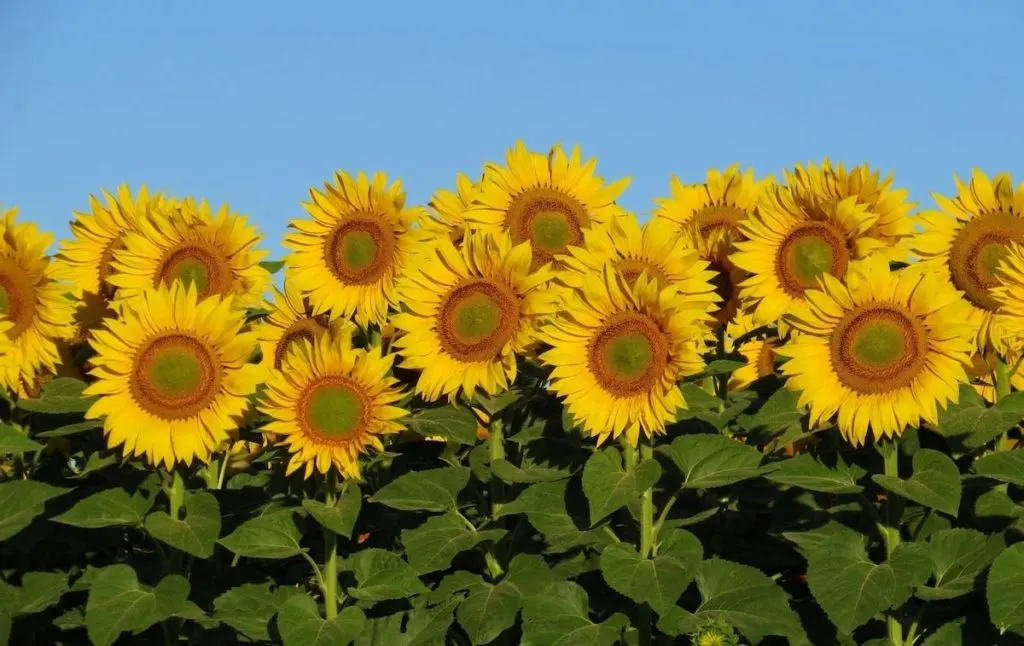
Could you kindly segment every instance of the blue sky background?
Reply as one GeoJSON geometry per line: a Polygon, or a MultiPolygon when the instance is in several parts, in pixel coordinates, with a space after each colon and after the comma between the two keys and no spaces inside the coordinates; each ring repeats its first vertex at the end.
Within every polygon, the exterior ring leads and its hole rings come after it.
{"type": "Polygon", "coordinates": [[[287,221],[302,214],[299,202],[336,169],[384,170],[404,180],[412,202],[424,202],[436,187],[453,185],[456,170],[477,174],[483,162],[500,158],[518,136],[534,149],[579,143],[607,178],[634,177],[622,203],[644,216],[655,197],[667,194],[670,174],[700,182],[707,167],[742,162],[762,174],[827,155],[851,164],[865,161],[896,172],[897,184],[910,188],[917,201],[930,204],[929,191],[952,191],[952,175],[978,166],[1024,179],[1024,58],[1019,45],[1024,26],[1024,4],[1016,0],[825,3],[821,2],[556,2],[269,2],[0,0],[0,201],[63,237],[72,210],[86,207],[88,194],[125,181],[230,203],[264,227],[276,256],[287,221]]]}

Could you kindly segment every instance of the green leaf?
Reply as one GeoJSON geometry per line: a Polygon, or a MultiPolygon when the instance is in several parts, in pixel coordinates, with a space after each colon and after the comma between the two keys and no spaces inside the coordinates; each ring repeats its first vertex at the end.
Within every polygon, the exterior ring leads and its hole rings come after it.
{"type": "Polygon", "coordinates": [[[57,603],[68,589],[68,577],[66,573],[58,572],[27,572],[22,578],[20,592],[16,601],[9,609],[12,615],[31,614],[43,611],[57,603]]]}
{"type": "Polygon", "coordinates": [[[72,478],[79,479],[84,479],[88,476],[96,472],[116,464],[120,461],[119,455],[114,452],[109,452],[97,451],[88,455],[85,466],[72,478]]]}
{"type": "Polygon", "coordinates": [[[456,555],[486,540],[499,541],[507,532],[503,529],[479,531],[469,525],[453,511],[437,516],[433,516],[416,528],[403,530],[401,534],[401,540],[410,565],[420,575],[436,571],[447,569],[456,555]]]}
{"type": "Polygon", "coordinates": [[[263,261],[258,264],[271,274],[275,274],[285,267],[285,261],[263,261]]]}
{"type": "Polygon", "coordinates": [[[350,540],[362,506],[362,492],[358,485],[348,485],[332,507],[316,500],[308,499],[303,501],[303,506],[317,521],[320,525],[350,540]]]}
{"type": "Polygon", "coordinates": [[[562,469],[532,465],[521,468],[504,459],[499,459],[492,462],[490,466],[494,474],[504,482],[516,484],[523,483],[532,483],[554,481],[564,479],[571,476],[570,472],[562,469]]]}
{"type": "Polygon", "coordinates": [[[843,633],[849,633],[889,607],[895,591],[897,580],[892,567],[887,564],[876,564],[868,559],[864,545],[864,537],[852,531],[841,531],[826,540],[808,558],[807,580],[811,592],[834,625],[843,633]]]}
{"type": "Polygon", "coordinates": [[[140,585],[135,572],[129,565],[118,564],[106,568],[97,575],[90,588],[86,609],[86,626],[88,635],[94,646],[110,646],[125,632],[139,634],[153,625],[174,615],[185,606],[190,589],[188,581],[180,575],[168,575],[153,589],[140,585]]]}
{"type": "Polygon", "coordinates": [[[992,453],[975,461],[973,467],[976,474],[996,480],[1024,487],[1024,450],[992,453]]]}
{"type": "Polygon", "coordinates": [[[918,449],[913,456],[913,473],[909,479],[901,479],[897,477],[877,474],[872,476],[873,480],[883,488],[922,505],[932,508],[955,517],[959,509],[961,494],[961,480],[959,471],[955,463],[946,455],[938,451],[930,449],[918,449]]]}
{"type": "Polygon", "coordinates": [[[87,385],[83,382],[72,378],[56,378],[43,386],[43,390],[39,398],[32,398],[20,399],[17,403],[18,408],[26,411],[38,413],[51,414],[85,413],[98,398],[94,397],[86,397],[81,394],[87,385]]]}
{"type": "Polygon", "coordinates": [[[25,528],[38,516],[43,513],[45,504],[49,500],[65,493],[68,489],[57,487],[39,481],[18,479],[0,483],[0,541],[10,538],[25,528]]]}
{"type": "Polygon", "coordinates": [[[0,455],[10,455],[41,450],[45,446],[38,443],[29,438],[25,432],[9,424],[4,423],[0,423],[0,455]]]}
{"type": "Polygon", "coordinates": [[[363,610],[356,606],[347,606],[335,617],[328,621],[324,620],[312,598],[303,593],[292,597],[281,606],[277,616],[277,624],[284,646],[346,646],[354,641],[363,629],[366,619],[363,610]]]}
{"type": "Polygon", "coordinates": [[[300,543],[301,533],[294,520],[292,510],[286,509],[272,512],[249,520],[241,524],[230,534],[218,541],[226,548],[239,556],[255,558],[280,559],[298,555],[301,551],[300,543]]]}
{"type": "Polygon", "coordinates": [[[535,555],[519,554],[510,562],[508,575],[494,586],[475,576],[467,578],[468,595],[457,608],[456,619],[476,645],[490,643],[503,632],[513,626],[524,599],[539,593],[551,583],[552,575],[543,558],[535,555]]]}
{"type": "Polygon", "coordinates": [[[799,392],[793,391],[786,388],[781,388],[772,394],[758,410],[752,414],[739,416],[737,421],[742,428],[748,431],[763,430],[771,432],[784,429],[793,425],[798,425],[805,413],[804,407],[799,406],[799,392]]]}
{"type": "Polygon", "coordinates": [[[950,599],[969,593],[974,589],[976,580],[984,568],[988,566],[1005,547],[1005,543],[999,534],[990,538],[976,530],[961,528],[936,531],[930,536],[927,543],[927,549],[933,565],[934,585],[918,589],[918,597],[927,600],[937,600],[950,599]]]}
{"type": "Polygon", "coordinates": [[[665,451],[683,474],[685,488],[707,488],[724,486],[760,475],[760,464],[764,455],[756,449],[724,436],[705,434],[679,436],[665,451]]]}
{"type": "Polygon", "coordinates": [[[1024,624],[1024,595],[1020,594],[1024,587],[1024,543],[1017,543],[1004,551],[994,560],[988,574],[986,594],[990,618],[1000,632],[1004,632],[1011,627],[1024,624]]]}
{"type": "Polygon", "coordinates": [[[931,575],[933,566],[932,560],[926,547],[919,543],[899,543],[888,558],[887,563],[891,568],[897,583],[890,595],[889,608],[897,608],[907,601],[914,593],[916,589],[927,581],[931,575]]]}
{"type": "Polygon", "coordinates": [[[945,624],[936,630],[921,643],[921,646],[962,646],[963,641],[962,628],[964,621],[963,619],[956,619],[945,624]]]}
{"type": "MultiPolygon", "coordinates": [[[[54,625],[63,631],[67,631],[85,627],[85,617],[84,612],[80,607],[76,607],[69,610],[53,620],[54,625]]],[[[5,643],[0,638],[0,644],[5,643]]]]}
{"type": "Polygon", "coordinates": [[[993,407],[989,407],[971,385],[963,385],[960,389],[958,403],[949,405],[945,410],[939,409],[938,430],[944,436],[957,439],[967,448],[978,448],[998,437],[1016,425],[1024,416],[1024,393],[1013,393],[993,407]]]}
{"type": "Polygon", "coordinates": [[[468,467],[448,467],[436,469],[411,472],[403,475],[391,482],[368,499],[372,502],[377,502],[399,510],[410,511],[420,510],[438,512],[457,508],[457,494],[468,484],[471,472],[468,467]]]}
{"type": "Polygon", "coordinates": [[[270,640],[269,623],[284,601],[295,594],[304,594],[289,588],[281,588],[276,592],[272,591],[270,582],[260,584],[248,583],[229,589],[214,600],[214,618],[231,627],[242,635],[254,641],[270,640]]]}
{"type": "Polygon", "coordinates": [[[495,396],[477,395],[474,399],[474,403],[485,410],[491,416],[493,416],[506,408],[510,405],[518,400],[521,394],[519,390],[515,388],[511,388],[495,396]]]}
{"type": "Polygon", "coordinates": [[[152,506],[154,501],[140,490],[133,494],[122,488],[111,488],[91,495],[81,500],[63,514],[51,519],[55,522],[85,528],[97,528],[115,526],[126,526],[141,525],[146,514],[152,506]]]}
{"type": "Polygon", "coordinates": [[[765,476],[768,480],[781,484],[793,486],[813,491],[837,494],[851,494],[860,493],[864,488],[856,483],[867,471],[856,465],[848,465],[840,459],[834,469],[826,466],[807,453],[803,453],[793,458],[783,460],[778,468],[765,476]]]}
{"type": "Polygon", "coordinates": [[[614,646],[620,642],[622,632],[629,624],[627,617],[617,612],[599,625],[589,618],[589,600],[586,591],[577,584],[566,581],[556,581],[539,594],[525,598],[522,610],[523,622],[521,646],[614,646]]]}
{"type": "Polygon", "coordinates": [[[682,530],[673,530],[666,533],[657,555],[652,558],[642,558],[633,546],[625,543],[615,543],[604,548],[600,556],[601,572],[608,585],[621,594],[638,603],[646,603],[659,613],[663,613],[673,606],[691,581],[702,558],[703,550],[700,541],[692,534],[682,530]]]}
{"type": "Polygon", "coordinates": [[[526,514],[531,525],[545,536],[548,542],[550,552],[564,552],[576,546],[590,544],[597,541],[597,531],[581,531],[567,509],[566,501],[567,481],[560,481],[535,484],[529,487],[512,502],[502,505],[498,516],[505,516],[520,513],[526,514]]]}
{"type": "Polygon", "coordinates": [[[377,601],[393,599],[403,599],[428,592],[426,588],[409,565],[396,554],[378,548],[369,548],[357,552],[351,558],[352,568],[357,581],[357,587],[348,591],[352,597],[366,601],[377,601]]]}
{"type": "Polygon", "coordinates": [[[722,359],[711,361],[701,373],[690,379],[700,379],[704,378],[730,374],[740,368],[747,364],[741,361],[722,359]]]}
{"type": "Polygon", "coordinates": [[[616,447],[607,447],[602,450],[594,452],[584,466],[582,478],[583,490],[588,502],[591,526],[595,525],[601,520],[628,503],[657,482],[661,475],[661,466],[655,460],[646,460],[637,465],[634,470],[624,470],[622,464],[622,455],[616,447]]]}
{"type": "Polygon", "coordinates": [[[433,646],[437,644],[444,644],[449,628],[454,620],[454,611],[461,601],[461,597],[451,597],[439,605],[430,607],[423,601],[414,601],[410,612],[392,614],[367,621],[362,633],[355,642],[356,646],[433,646]]]}
{"type": "Polygon", "coordinates": [[[221,511],[217,500],[209,491],[199,491],[188,496],[184,502],[185,519],[174,519],[166,512],[154,512],[147,517],[145,523],[146,530],[155,538],[173,547],[191,555],[204,559],[213,555],[215,545],[221,529],[221,511]]]}
{"type": "Polygon", "coordinates": [[[45,438],[62,437],[82,433],[102,428],[103,424],[102,420],[87,420],[82,422],[74,423],[55,429],[42,432],[36,433],[36,437],[45,438]]]}
{"type": "Polygon", "coordinates": [[[441,436],[450,441],[465,445],[474,445],[477,441],[476,430],[479,424],[478,420],[473,412],[469,408],[458,406],[442,406],[424,409],[405,419],[406,423],[411,429],[424,436],[441,436]]]}

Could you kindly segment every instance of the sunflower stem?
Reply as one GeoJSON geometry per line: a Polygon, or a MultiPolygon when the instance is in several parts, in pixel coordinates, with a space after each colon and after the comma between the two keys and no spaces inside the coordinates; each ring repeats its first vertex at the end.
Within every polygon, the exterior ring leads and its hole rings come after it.
{"type": "MultiPolygon", "coordinates": [[[[900,542],[900,519],[902,515],[903,499],[891,492],[886,493],[884,523],[882,527],[887,559],[891,557],[900,542]]],[[[898,465],[899,450],[896,442],[890,440],[878,446],[883,458],[884,474],[891,477],[898,478],[899,474],[898,465]]],[[[886,618],[889,638],[892,646],[904,646],[901,620],[893,613],[889,613],[886,618]]]]}
{"type": "MultiPolygon", "coordinates": [[[[338,579],[337,556],[337,533],[324,526],[323,530],[325,549],[325,564],[323,578],[324,588],[325,610],[327,621],[332,619],[338,615],[338,579]]],[[[337,485],[337,477],[335,472],[332,468],[327,475],[325,482],[325,502],[329,507],[333,507],[336,501],[337,485]]]]}
{"type": "Polygon", "coordinates": [[[176,521],[180,520],[180,513],[184,505],[185,491],[185,487],[184,478],[180,469],[174,468],[172,471],[172,483],[168,491],[169,505],[169,514],[172,520],[176,521]]]}
{"type": "MultiPolygon", "coordinates": [[[[489,424],[489,438],[488,436],[490,462],[493,464],[494,462],[505,458],[505,452],[503,428],[500,420],[492,419],[489,424]]],[[[500,514],[503,491],[502,482],[496,477],[492,477],[490,485],[491,487],[491,512],[492,520],[497,520],[500,514]]]]}
{"type": "MultiPolygon", "coordinates": [[[[654,516],[653,485],[641,493],[640,534],[639,552],[641,559],[651,558],[654,554],[654,516]]],[[[650,609],[644,602],[638,609],[638,618],[639,646],[649,646],[652,642],[652,618],[650,609]]],[[[642,439],[639,444],[640,463],[653,459],[653,438],[646,440],[642,439]]],[[[631,449],[629,453],[633,453],[631,449]]]]}
{"type": "Polygon", "coordinates": [[[217,480],[214,489],[219,490],[223,488],[224,483],[230,460],[229,457],[229,453],[226,451],[222,457],[219,469],[217,480]]]}
{"type": "MultiPolygon", "coordinates": [[[[1000,358],[996,363],[995,370],[995,401],[997,404],[1010,394],[1011,390],[1011,382],[1012,376],[1008,364],[1000,358]]],[[[996,451],[1004,451],[1009,450],[1010,446],[1009,437],[1009,430],[1000,435],[996,447],[996,451]]]]}
{"type": "MultiPolygon", "coordinates": [[[[722,400],[719,406],[720,411],[725,409],[727,403],[728,385],[729,374],[723,374],[713,377],[715,384],[715,394],[722,400]]],[[[726,328],[723,323],[716,330],[716,359],[721,360],[726,357],[725,344],[726,328]]]]}

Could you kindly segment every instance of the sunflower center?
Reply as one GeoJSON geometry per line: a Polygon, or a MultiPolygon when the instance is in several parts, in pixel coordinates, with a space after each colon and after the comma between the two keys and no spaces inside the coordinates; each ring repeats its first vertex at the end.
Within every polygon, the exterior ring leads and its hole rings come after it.
{"type": "Polygon", "coordinates": [[[229,260],[217,249],[204,243],[186,242],[170,250],[161,261],[155,275],[154,286],[164,283],[169,284],[179,280],[186,285],[193,284],[200,298],[216,294],[225,294],[229,292],[232,280],[232,271],[229,260]]]}
{"type": "Polygon", "coordinates": [[[709,281],[713,287],[715,292],[721,300],[718,304],[718,309],[714,313],[716,321],[720,324],[726,323],[734,317],[738,307],[738,293],[734,274],[735,268],[725,255],[719,260],[713,260],[709,262],[708,268],[716,273],[709,281]]]}
{"type": "Polygon", "coordinates": [[[644,260],[629,258],[622,258],[614,261],[614,265],[617,270],[629,284],[634,284],[641,275],[646,272],[648,278],[653,279],[657,282],[659,288],[667,286],[668,282],[667,276],[660,268],[653,264],[644,260]]]}
{"type": "Polygon", "coordinates": [[[36,304],[34,296],[35,286],[30,275],[11,258],[0,258],[0,313],[14,325],[6,334],[11,340],[16,339],[32,325],[35,316],[36,304]]]}
{"type": "Polygon", "coordinates": [[[590,218],[585,208],[574,198],[559,190],[543,187],[538,187],[525,190],[513,198],[507,210],[506,223],[514,242],[530,241],[533,248],[535,266],[549,261],[555,256],[566,252],[568,246],[581,244],[583,238],[582,231],[590,226],[590,218]]]}
{"type": "Polygon", "coordinates": [[[130,383],[132,394],[140,406],[155,416],[165,419],[181,419],[194,416],[207,407],[214,399],[219,390],[220,377],[215,356],[205,344],[196,338],[181,334],[171,334],[153,339],[137,357],[130,383]]]}
{"type": "Polygon", "coordinates": [[[809,221],[799,225],[790,232],[780,246],[776,262],[776,269],[783,289],[792,296],[800,297],[806,289],[817,287],[817,278],[827,273],[840,278],[845,272],[851,256],[844,235],[829,223],[818,221],[809,221]]]}
{"type": "Polygon", "coordinates": [[[307,318],[295,322],[283,332],[275,347],[274,354],[274,368],[280,369],[288,352],[299,342],[306,340],[312,345],[327,329],[314,318],[307,318]]]}
{"type": "Polygon", "coordinates": [[[998,284],[998,267],[1011,242],[1024,243],[1024,218],[1005,212],[987,212],[967,221],[952,243],[949,258],[949,267],[953,282],[976,307],[992,311],[998,310],[998,303],[989,290],[998,284]]]}
{"type": "Polygon", "coordinates": [[[395,247],[395,233],[377,216],[370,214],[358,214],[341,223],[330,235],[325,246],[325,262],[332,272],[342,281],[348,284],[361,285],[372,283],[380,279],[391,265],[395,247]]]}
{"type": "Polygon", "coordinates": [[[457,286],[442,300],[437,321],[437,330],[442,346],[446,352],[458,360],[467,362],[489,360],[499,354],[514,334],[518,326],[520,315],[520,302],[508,287],[492,280],[481,278],[474,278],[457,286]]]}
{"type": "Polygon", "coordinates": [[[726,204],[713,204],[705,207],[695,214],[693,221],[702,239],[713,239],[717,236],[727,235],[734,236],[738,231],[739,223],[745,215],[744,211],[732,205],[726,204]]]}
{"type": "Polygon", "coordinates": [[[588,361],[591,372],[602,387],[614,396],[625,397],[649,392],[663,377],[668,362],[669,344],[666,335],[648,315],[637,313],[624,313],[611,318],[595,336],[588,349],[588,361]]]}
{"type": "Polygon", "coordinates": [[[366,409],[364,395],[355,383],[343,377],[327,377],[310,389],[301,403],[301,416],[309,430],[327,440],[344,440],[356,435],[365,424],[366,409]]]}
{"type": "Polygon", "coordinates": [[[862,393],[882,393],[909,386],[926,365],[928,338],[922,323],[907,311],[892,305],[869,304],[853,311],[840,320],[833,333],[830,347],[833,366],[841,382],[854,391],[862,393]]]}

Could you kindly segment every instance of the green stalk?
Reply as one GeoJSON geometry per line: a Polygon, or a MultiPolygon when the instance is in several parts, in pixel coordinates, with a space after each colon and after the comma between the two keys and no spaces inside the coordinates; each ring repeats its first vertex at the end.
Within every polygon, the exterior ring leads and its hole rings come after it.
{"type": "MultiPolygon", "coordinates": [[[[899,526],[903,502],[901,498],[891,492],[887,492],[885,507],[885,521],[883,537],[885,544],[887,559],[891,557],[900,542],[900,535],[899,526]]],[[[886,476],[898,477],[898,461],[899,451],[894,441],[890,441],[887,446],[881,447],[884,464],[884,472],[886,476]]],[[[904,642],[901,622],[898,617],[893,614],[888,614],[886,619],[889,638],[892,646],[903,646],[904,642]]]]}
{"type": "MultiPolygon", "coordinates": [[[[996,403],[1000,402],[1011,393],[1011,373],[1008,364],[1001,359],[997,361],[995,369],[995,389],[996,393],[995,397],[996,403]]],[[[1009,449],[1009,441],[1008,443],[1009,430],[998,437],[996,451],[1004,451],[1009,449]]]]}
{"type": "MultiPolygon", "coordinates": [[[[492,464],[498,460],[505,459],[506,455],[505,451],[503,429],[502,424],[500,420],[492,419],[489,424],[488,432],[489,454],[490,460],[492,464]]],[[[501,501],[503,494],[503,483],[496,477],[491,477],[491,504],[492,520],[497,520],[501,507],[501,501]]]]}
{"type": "MultiPolygon", "coordinates": [[[[641,494],[640,527],[640,535],[639,554],[642,559],[652,558],[654,551],[654,518],[653,485],[641,494]]],[[[650,646],[653,642],[651,610],[647,604],[639,604],[638,609],[637,625],[639,646],[650,646]]],[[[640,462],[653,459],[653,441],[642,437],[639,444],[639,452],[640,462]]],[[[627,445],[624,449],[627,456],[626,463],[629,470],[635,469],[637,465],[636,452],[627,445]]]]}
{"type": "MultiPolygon", "coordinates": [[[[183,509],[186,491],[184,478],[181,468],[174,467],[171,471],[171,485],[166,491],[169,502],[169,514],[172,520],[177,521],[181,519],[181,513],[183,509]]],[[[179,635],[179,621],[172,618],[163,622],[162,630],[167,644],[177,644],[179,635]]],[[[169,555],[168,569],[171,574],[182,574],[182,554],[179,550],[170,548],[169,555]]]]}
{"type": "MultiPolygon", "coordinates": [[[[728,387],[729,374],[724,374],[713,377],[715,381],[715,395],[721,399],[719,406],[720,411],[724,410],[727,403],[728,387]]],[[[725,358],[726,354],[725,347],[725,343],[726,329],[724,323],[717,328],[716,333],[717,342],[716,345],[716,358],[720,360],[725,358]]]]}
{"type": "MultiPolygon", "coordinates": [[[[324,585],[325,610],[327,621],[332,619],[338,615],[338,578],[337,555],[337,533],[324,526],[323,531],[325,550],[324,585]]],[[[327,476],[325,484],[325,502],[328,506],[332,506],[336,503],[337,480],[335,471],[331,470],[327,476]]]]}
{"type": "Polygon", "coordinates": [[[184,477],[179,469],[175,468],[172,471],[172,483],[170,488],[167,493],[169,498],[169,516],[175,521],[180,520],[180,513],[184,505],[185,489],[184,477]]]}

